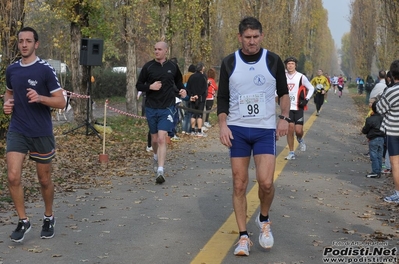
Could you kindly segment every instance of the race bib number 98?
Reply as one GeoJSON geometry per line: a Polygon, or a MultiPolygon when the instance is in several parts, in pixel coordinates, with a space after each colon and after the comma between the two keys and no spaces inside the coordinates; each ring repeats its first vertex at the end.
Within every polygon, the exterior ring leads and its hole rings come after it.
{"type": "Polygon", "coordinates": [[[257,94],[240,95],[239,100],[239,105],[240,115],[244,118],[260,118],[265,116],[266,112],[265,98],[265,94],[263,93],[255,93],[257,94]]]}

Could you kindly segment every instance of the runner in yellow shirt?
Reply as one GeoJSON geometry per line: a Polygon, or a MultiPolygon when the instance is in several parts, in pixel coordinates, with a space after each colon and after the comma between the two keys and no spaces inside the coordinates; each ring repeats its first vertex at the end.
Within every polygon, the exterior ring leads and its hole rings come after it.
{"type": "Polygon", "coordinates": [[[316,106],[317,114],[315,115],[319,116],[321,108],[324,102],[324,95],[326,94],[330,87],[330,83],[328,79],[323,75],[323,72],[320,68],[317,72],[317,76],[315,77],[311,80],[311,84],[315,87],[315,91],[314,102],[316,106]]]}

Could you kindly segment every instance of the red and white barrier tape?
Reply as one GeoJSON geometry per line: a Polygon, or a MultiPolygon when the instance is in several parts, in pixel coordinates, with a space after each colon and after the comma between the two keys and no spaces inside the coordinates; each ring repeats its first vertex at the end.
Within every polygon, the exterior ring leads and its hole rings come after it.
{"type": "MultiPolygon", "coordinates": [[[[140,116],[125,112],[125,111],[120,110],[113,107],[108,106],[108,98],[105,102],[105,106],[109,109],[117,113],[132,117],[140,119],[146,119],[146,117],[140,116]]],[[[71,97],[80,98],[90,98],[90,96],[86,95],[82,95],[66,90],[63,89],[63,91],[67,92],[67,96],[71,97]]]]}
{"type": "Polygon", "coordinates": [[[91,97],[88,95],[84,95],[78,94],[64,89],[62,90],[66,92],[68,97],[73,98],[83,98],[87,99],[91,97]]]}
{"type": "MultiPolygon", "coordinates": [[[[105,103],[106,107],[111,110],[117,113],[132,117],[140,119],[146,119],[146,117],[142,116],[140,116],[125,112],[125,111],[120,110],[113,107],[108,106],[108,98],[105,103]]],[[[67,96],[73,98],[90,98],[90,96],[86,95],[82,95],[66,90],[63,89],[63,91],[67,92],[67,96]]],[[[4,95],[0,95],[0,98],[4,97],[4,95]]]]}
{"type": "Polygon", "coordinates": [[[146,119],[146,117],[142,116],[140,116],[129,113],[126,112],[115,108],[113,107],[108,106],[108,101],[107,99],[106,104],[105,102],[107,108],[117,113],[132,117],[140,119],[146,119]]]}

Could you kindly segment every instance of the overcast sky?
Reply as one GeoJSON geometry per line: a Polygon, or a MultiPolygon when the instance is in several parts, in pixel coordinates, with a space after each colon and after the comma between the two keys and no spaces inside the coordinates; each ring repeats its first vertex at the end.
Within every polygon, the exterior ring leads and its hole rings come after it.
{"type": "Polygon", "coordinates": [[[328,25],[337,48],[341,48],[341,42],[342,36],[350,31],[349,15],[350,13],[350,4],[351,0],[323,0],[323,4],[324,8],[328,10],[328,25]]]}

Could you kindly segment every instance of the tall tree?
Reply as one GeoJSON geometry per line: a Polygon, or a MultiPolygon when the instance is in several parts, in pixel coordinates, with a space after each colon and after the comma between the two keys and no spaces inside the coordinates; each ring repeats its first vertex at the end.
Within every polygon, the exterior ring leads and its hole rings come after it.
{"type": "Polygon", "coordinates": [[[341,69],[345,76],[353,76],[352,62],[351,58],[350,49],[351,44],[350,43],[350,33],[346,33],[342,38],[341,45],[341,69]]]}
{"type": "MultiPolygon", "coordinates": [[[[84,0],[80,0],[71,6],[72,8],[72,14],[71,14],[73,18],[70,22],[71,50],[71,64],[70,64],[72,80],[71,82],[74,91],[79,94],[86,94],[88,89],[87,85],[89,81],[90,76],[89,75],[88,67],[79,65],[80,59],[80,54],[82,34],[82,27],[89,27],[89,22],[88,13],[85,9],[83,4],[84,0]]],[[[87,104],[82,100],[72,100],[72,106],[74,106],[74,118],[78,123],[82,123],[86,118],[88,109],[86,109],[87,104]]],[[[90,108],[92,104],[88,104],[90,108]]]]}
{"type": "Polygon", "coordinates": [[[378,6],[376,6],[377,10],[377,15],[379,23],[377,23],[377,39],[376,43],[377,64],[380,69],[387,69],[392,61],[399,56],[399,40],[397,36],[399,32],[399,2],[392,0],[380,0],[378,6]]]}
{"type": "MultiPolygon", "coordinates": [[[[88,89],[88,85],[91,80],[91,77],[89,73],[90,66],[79,64],[80,60],[81,40],[84,38],[100,37],[106,31],[105,27],[104,13],[107,9],[104,8],[103,1],[99,0],[47,0],[47,2],[55,13],[56,13],[70,23],[70,66],[72,81],[71,80],[73,91],[79,94],[86,94],[88,89]]],[[[83,100],[73,100],[71,104],[74,110],[74,120],[78,123],[82,123],[85,119],[87,115],[87,110],[91,112],[91,109],[86,109],[86,102],[83,100]]],[[[92,104],[87,104],[91,107],[92,107],[92,104]]],[[[108,24],[109,26],[113,24],[108,24]]]]}
{"type": "Polygon", "coordinates": [[[184,1],[174,4],[175,8],[171,15],[171,24],[173,28],[173,34],[178,41],[173,41],[174,45],[173,56],[178,58],[180,53],[183,58],[184,68],[186,71],[190,64],[200,61],[204,61],[204,57],[205,55],[203,45],[205,31],[204,30],[206,21],[204,21],[204,7],[199,0],[194,1],[184,1]],[[180,44],[175,42],[180,42],[180,44]]]}
{"type": "MultiPolygon", "coordinates": [[[[2,29],[0,31],[0,94],[4,94],[6,85],[5,84],[5,71],[7,66],[18,58],[19,54],[17,46],[17,32],[23,27],[24,23],[24,19],[26,11],[25,8],[25,0],[2,0],[0,3],[0,24],[2,29]]],[[[0,139],[3,139],[9,123],[9,116],[4,114],[3,111],[0,111],[0,139]]],[[[0,100],[0,107],[3,108],[3,100],[0,100]]]]}
{"type": "Polygon", "coordinates": [[[127,70],[126,75],[126,81],[127,85],[126,90],[126,108],[129,113],[137,114],[138,110],[137,100],[136,99],[137,95],[137,91],[135,87],[137,79],[137,52],[136,52],[139,41],[143,33],[140,29],[144,26],[144,18],[147,17],[145,9],[143,7],[146,5],[138,5],[141,4],[145,4],[142,2],[148,2],[141,0],[126,0],[121,2],[121,6],[122,16],[124,19],[124,24],[123,28],[124,32],[124,40],[126,44],[125,47],[127,56],[126,57],[126,66],[127,70]]]}
{"type": "Polygon", "coordinates": [[[375,21],[376,15],[375,0],[354,0],[352,4],[351,30],[350,34],[351,52],[354,63],[353,65],[355,68],[354,73],[364,78],[371,73],[372,62],[375,54],[376,25],[375,21]]]}
{"type": "MultiPolygon", "coordinates": [[[[331,74],[337,73],[337,56],[327,21],[327,10],[323,9],[322,0],[229,0],[202,0],[184,1],[162,0],[109,0],[32,0],[28,3],[35,3],[35,12],[30,14],[30,19],[37,21],[37,26],[49,29],[43,36],[51,44],[43,46],[45,55],[68,59],[74,80],[74,90],[84,93],[86,88],[85,71],[78,65],[79,53],[79,42],[81,37],[104,37],[104,47],[105,67],[118,66],[124,62],[129,69],[135,69],[134,64],[142,65],[152,57],[152,46],[163,37],[170,45],[170,57],[178,57],[182,69],[186,69],[191,64],[202,60],[209,66],[218,66],[224,56],[239,48],[237,37],[237,25],[243,17],[249,15],[257,17],[263,23],[265,36],[264,47],[277,53],[283,58],[292,54],[300,59],[300,70],[311,75],[318,67],[331,74]],[[120,6],[131,6],[132,10],[124,15],[120,13],[120,6]],[[76,37],[69,36],[66,29],[70,29],[76,37]],[[70,43],[73,38],[77,45],[70,43]],[[50,7],[52,16],[48,16],[50,7]]],[[[399,2],[395,0],[352,0],[351,5],[351,33],[347,42],[349,50],[344,50],[342,54],[349,57],[345,72],[360,75],[369,74],[375,56],[379,67],[386,67],[390,60],[399,55],[399,47],[396,36],[399,31],[399,2]]],[[[127,74],[128,89],[126,94],[129,110],[135,111],[133,82],[135,82],[134,70],[127,74]]],[[[4,0],[0,3],[16,4],[18,1],[4,0]]]]}

